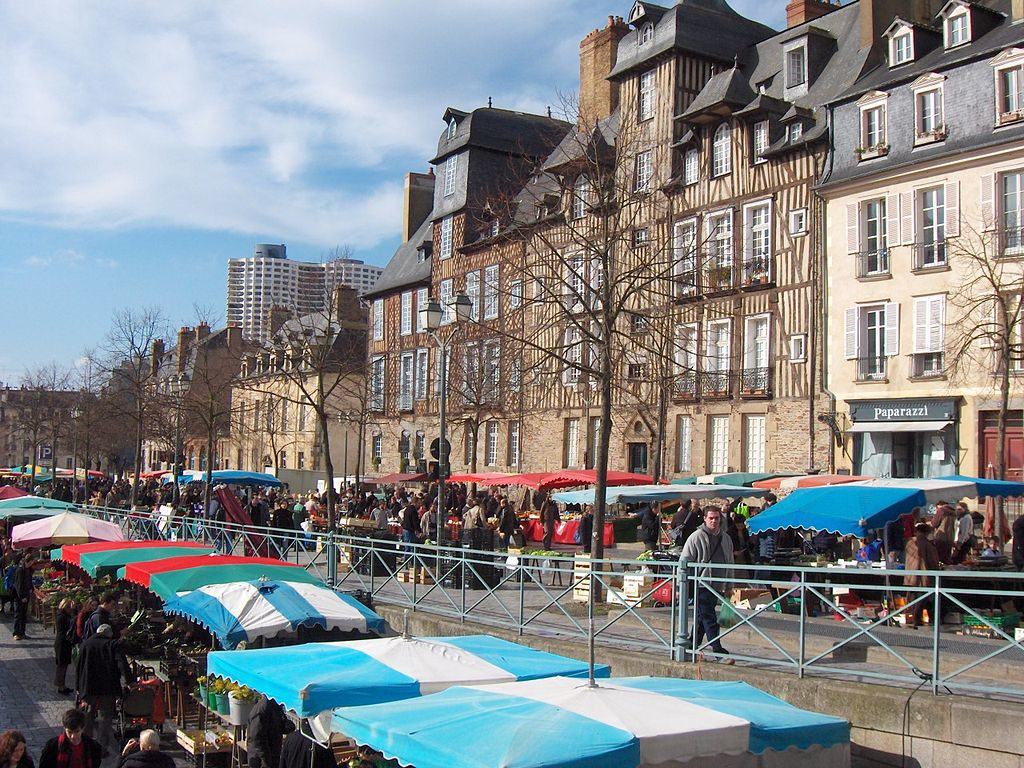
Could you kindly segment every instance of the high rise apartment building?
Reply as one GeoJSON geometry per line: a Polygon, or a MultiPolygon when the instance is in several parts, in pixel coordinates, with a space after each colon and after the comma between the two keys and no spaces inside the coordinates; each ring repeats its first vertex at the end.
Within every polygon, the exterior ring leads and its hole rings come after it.
{"type": "Polygon", "coordinates": [[[299,262],[287,259],[285,244],[257,244],[252,257],[230,259],[228,266],[227,309],[226,315],[228,323],[238,325],[246,339],[266,341],[270,331],[270,310],[275,307],[283,307],[296,317],[322,311],[335,285],[347,285],[361,294],[369,290],[381,273],[381,268],[366,264],[360,260],[344,258],[322,263],[299,262]]]}

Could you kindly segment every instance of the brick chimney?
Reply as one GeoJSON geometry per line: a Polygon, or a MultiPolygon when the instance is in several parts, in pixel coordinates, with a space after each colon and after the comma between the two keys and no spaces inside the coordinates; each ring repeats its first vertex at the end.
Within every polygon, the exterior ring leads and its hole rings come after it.
{"type": "Polygon", "coordinates": [[[191,346],[193,338],[195,332],[193,328],[184,326],[179,329],[178,333],[176,355],[177,373],[183,373],[190,355],[191,346]]]}
{"type": "Polygon", "coordinates": [[[612,114],[618,105],[619,98],[618,85],[606,79],[616,61],[617,50],[619,43],[630,30],[621,17],[609,16],[604,29],[596,29],[589,33],[580,43],[580,80],[578,105],[579,109],[578,124],[591,124],[612,114]]]}
{"type": "Polygon", "coordinates": [[[227,345],[230,350],[239,350],[241,345],[242,337],[241,327],[236,323],[228,323],[226,327],[226,337],[227,345]]]}
{"type": "Polygon", "coordinates": [[[831,0],[791,0],[786,7],[787,21],[787,28],[791,28],[812,20],[832,11],[839,7],[839,2],[831,2],[831,0]]]}
{"type": "Polygon", "coordinates": [[[412,172],[407,173],[405,178],[403,208],[403,242],[408,242],[413,235],[420,227],[432,210],[435,179],[432,169],[430,173],[425,174],[412,172]]]}
{"type": "Polygon", "coordinates": [[[884,55],[882,35],[897,16],[907,20],[927,24],[933,23],[933,16],[941,5],[941,0],[858,0],[860,20],[860,38],[861,48],[875,47],[874,57],[880,57],[884,55]]]}
{"type": "Polygon", "coordinates": [[[1012,23],[1016,24],[1024,20],[1024,0],[1011,0],[1010,13],[1012,23]]]}
{"type": "Polygon", "coordinates": [[[165,353],[165,345],[163,339],[154,339],[151,345],[151,376],[157,375],[165,353]]]}
{"type": "Polygon", "coordinates": [[[201,342],[209,336],[210,332],[210,326],[204,321],[198,324],[195,329],[195,338],[197,343],[201,342]]]}
{"type": "Polygon", "coordinates": [[[358,292],[349,286],[339,285],[334,289],[334,314],[336,322],[345,323],[360,323],[366,321],[366,312],[358,298],[358,292]]]}

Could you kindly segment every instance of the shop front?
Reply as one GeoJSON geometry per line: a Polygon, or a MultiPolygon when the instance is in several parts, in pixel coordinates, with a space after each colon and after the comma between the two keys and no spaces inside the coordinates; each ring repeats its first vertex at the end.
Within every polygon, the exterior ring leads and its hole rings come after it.
{"type": "Polygon", "coordinates": [[[956,474],[959,468],[959,400],[954,398],[912,398],[856,401],[848,402],[852,424],[849,431],[853,439],[852,454],[854,474],[881,477],[931,477],[956,474]]]}

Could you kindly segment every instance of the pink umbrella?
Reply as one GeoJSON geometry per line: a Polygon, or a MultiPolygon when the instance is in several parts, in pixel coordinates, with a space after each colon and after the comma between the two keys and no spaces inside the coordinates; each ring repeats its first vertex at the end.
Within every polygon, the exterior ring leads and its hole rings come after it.
{"type": "Polygon", "coordinates": [[[123,541],[124,537],[119,527],[115,524],[100,520],[87,515],[70,512],[66,512],[39,520],[16,525],[12,530],[12,543],[15,548],[50,547],[72,544],[79,544],[97,541],[123,541]]]}

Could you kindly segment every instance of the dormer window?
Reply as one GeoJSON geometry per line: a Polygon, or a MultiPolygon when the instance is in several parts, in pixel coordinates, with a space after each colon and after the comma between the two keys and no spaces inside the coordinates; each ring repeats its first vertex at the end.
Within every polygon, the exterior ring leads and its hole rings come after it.
{"type": "Polygon", "coordinates": [[[728,123],[722,123],[715,131],[712,143],[712,177],[719,177],[731,173],[731,130],[728,123]]]}
{"type": "Polygon", "coordinates": [[[581,175],[576,180],[573,186],[572,195],[572,218],[575,220],[582,219],[586,213],[590,194],[589,179],[585,176],[581,175]]]}
{"type": "Polygon", "coordinates": [[[943,84],[945,79],[942,75],[931,73],[920,77],[911,86],[914,94],[915,110],[915,146],[944,140],[946,136],[944,120],[943,95],[943,84]]]}
{"type": "Polygon", "coordinates": [[[996,126],[1017,122],[1024,119],[1024,50],[1014,48],[1003,52],[992,60],[995,71],[996,105],[996,126]]]}
{"type": "Polygon", "coordinates": [[[500,224],[499,220],[495,219],[491,223],[489,231],[489,237],[495,237],[498,235],[500,228],[500,224]]]}
{"type": "Polygon", "coordinates": [[[882,156],[888,154],[887,133],[887,94],[879,92],[872,92],[867,94],[858,102],[861,118],[861,143],[857,151],[860,159],[864,160],[882,156]]]}
{"type": "Polygon", "coordinates": [[[795,122],[790,125],[788,129],[788,138],[790,143],[793,144],[797,143],[802,138],[803,132],[803,124],[800,122],[795,122]]]}
{"type": "Polygon", "coordinates": [[[754,163],[757,164],[765,162],[764,153],[768,148],[769,144],[769,124],[767,120],[763,120],[754,124],[753,129],[753,147],[754,163]]]}
{"type": "Polygon", "coordinates": [[[645,23],[640,28],[638,32],[637,43],[639,48],[648,44],[653,40],[654,32],[654,27],[652,23],[645,23]]]}
{"type": "Polygon", "coordinates": [[[910,62],[913,58],[913,41],[911,31],[908,29],[894,34],[890,41],[890,66],[894,66],[910,62]]]}
{"type": "Polygon", "coordinates": [[[945,48],[951,48],[961,45],[970,41],[970,19],[969,14],[965,8],[962,8],[952,14],[946,19],[945,26],[945,48]]]}
{"type": "Polygon", "coordinates": [[[785,88],[790,89],[806,85],[807,81],[807,69],[806,48],[802,45],[786,52],[786,79],[785,88]]]}

